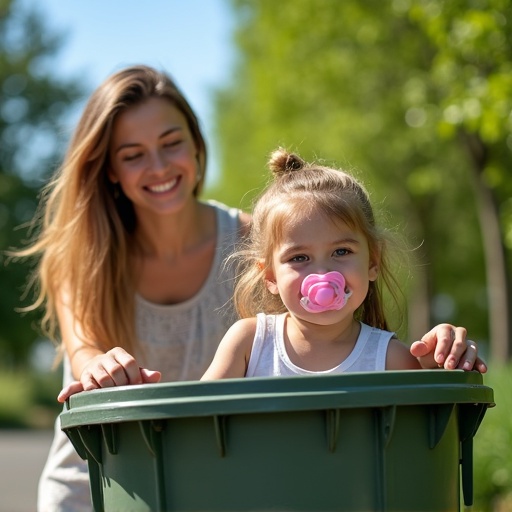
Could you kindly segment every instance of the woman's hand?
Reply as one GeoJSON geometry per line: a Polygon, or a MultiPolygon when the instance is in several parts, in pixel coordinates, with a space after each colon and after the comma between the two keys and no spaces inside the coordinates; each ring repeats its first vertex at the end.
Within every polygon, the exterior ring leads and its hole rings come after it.
{"type": "Polygon", "coordinates": [[[73,382],[64,388],[58,395],[58,401],[63,402],[73,394],[78,392],[102,388],[134,384],[151,383],[155,383],[160,381],[161,376],[160,372],[140,368],[135,359],[122,348],[116,347],[103,354],[99,354],[90,359],[83,369],[79,380],[73,382]]]}
{"type": "Polygon", "coordinates": [[[82,368],[80,378],[84,390],[88,390],[100,388],[142,383],[142,378],[140,372],[140,368],[134,357],[120,347],[116,347],[104,353],[100,353],[90,358],[82,368]]]}
{"type": "Polygon", "coordinates": [[[428,369],[434,368],[476,370],[484,374],[488,370],[485,362],[478,355],[478,348],[475,342],[466,338],[467,334],[466,328],[458,327],[448,324],[439,324],[422,337],[421,341],[413,342],[410,348],[411,354],[417,358],[423,368],[428,369]]]}

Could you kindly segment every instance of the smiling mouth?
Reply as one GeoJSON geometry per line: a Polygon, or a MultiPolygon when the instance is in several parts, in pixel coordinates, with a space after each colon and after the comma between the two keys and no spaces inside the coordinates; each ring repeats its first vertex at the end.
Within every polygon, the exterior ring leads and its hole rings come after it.
{"type": "Polygon", "coordinates": [[[176,177],[169,181],[161,184],[149,186],[146,187],[147,190],[154,193],[164,193],[174,188],[178,181],[178,177],[176,177]]]}

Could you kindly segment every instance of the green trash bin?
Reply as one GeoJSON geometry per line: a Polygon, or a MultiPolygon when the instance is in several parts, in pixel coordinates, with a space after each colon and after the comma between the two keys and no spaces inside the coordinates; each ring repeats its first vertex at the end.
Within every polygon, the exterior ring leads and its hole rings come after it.
{"type": "Polygon", "coordinates": [[[406,511],[458,511],[461,506],[461,487],[465,505],[472,504],[473,438],[488,407],[493,405],[493,390],[483,384],[482,376],[476,372],[420,370],[416,371],[359,373],[330,376],[237,379],[220,381],[167,383],[102,389],[72,396],[61,416],[61,427],[68,435],[80,456],[88,461],[93,502],[96,511],[406,511]]]}

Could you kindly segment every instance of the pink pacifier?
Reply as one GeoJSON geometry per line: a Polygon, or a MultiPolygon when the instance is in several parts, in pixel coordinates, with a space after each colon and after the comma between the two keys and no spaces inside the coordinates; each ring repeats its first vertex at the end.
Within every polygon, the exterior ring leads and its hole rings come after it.
{"type": "Polygon", "coordinates": [[[325,274],[311,274],[305,278],[301,286],[301,293],[303,296],[300,300],[302,307],[307,311],[313,313],[318,313],[330,310],[340,310],[346,303],[352,293],[351,291],[345,292],[345,279],[343,275],[336,271],[332,271],[325,274]]]}

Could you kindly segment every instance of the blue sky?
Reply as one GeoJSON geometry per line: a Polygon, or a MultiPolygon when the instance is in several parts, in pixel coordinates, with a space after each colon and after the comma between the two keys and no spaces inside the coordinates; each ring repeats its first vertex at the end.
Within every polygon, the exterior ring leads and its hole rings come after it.
{"type": "MultiPolygon", "coordinates": [[[[91,91],[112,72],[131,64],[144,63],[163,69],[172,75],[184,92],[201,120],[209,149],[209,179],[214,178],[218,168],[215,149],[212,139],[213,129],[211,117],[212,107],[212,89],[221,85],[229,78],[234,54],[231,42],[233,22],[227,0],[19,0],[41,10],[50,29],[66,32],[67,39],[55,62],[55,73],[64,77],[79,77],[86,88],[91,91]]],[[[43,343],[34,351],[34,360],[41,369],[51,368],[54,352],[43,343]]],[[[69,122],[71,128],[84,105],[78,105],[69,122]]]]}
{"type": "MultiPolygon", "coordinates": [[[[55,73],[67,77],[79,77],[90,91],[113,72],[128,65],[143,63],[163,69],[172,75],[182,89],[201,120],[210,150],[210,173],[214,176],[216,169],[216,155],[212,139],[212,90],[229,79],[234,54],[231,40],[233,22],[228,0],[21,0],[26,4],[36,7],[42,12],[50,29],[67,33],[67,39],[55,63],[55,73]]],[[[83,106],[78,105],[76,117],[83,106]]]]}

